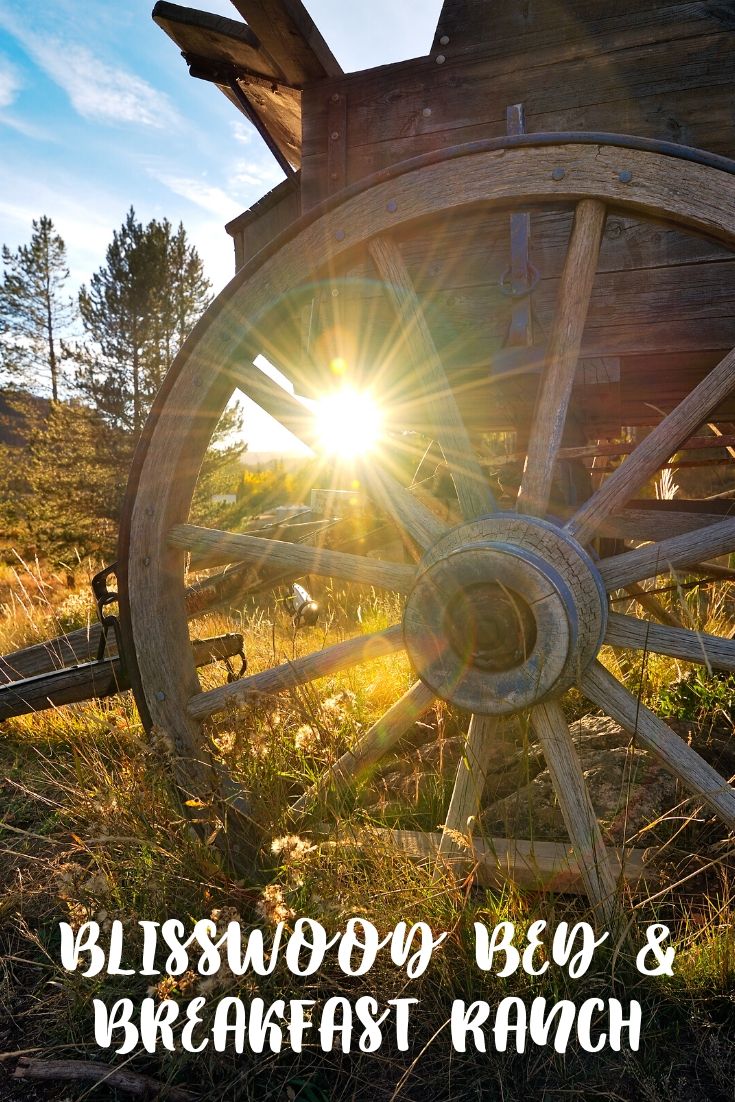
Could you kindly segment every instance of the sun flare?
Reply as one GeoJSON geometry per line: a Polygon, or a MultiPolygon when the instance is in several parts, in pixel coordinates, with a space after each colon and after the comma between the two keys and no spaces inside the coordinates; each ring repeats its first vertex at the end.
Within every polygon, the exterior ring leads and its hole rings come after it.
{"type": "Polygon", "coordinates": [[[324,452],[337,458],[350,459],[366,454],[374,448],[380,435],[381,423],[380,412],[371,394],[346,387],[319,400],[314,412],[319,443],[324,452]]]}

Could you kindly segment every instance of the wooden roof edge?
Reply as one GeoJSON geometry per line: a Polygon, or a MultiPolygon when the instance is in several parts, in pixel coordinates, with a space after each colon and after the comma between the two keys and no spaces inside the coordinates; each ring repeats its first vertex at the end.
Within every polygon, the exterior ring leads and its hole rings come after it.
{"type": "Polygon", "coordinates": [[[224,228],[229,235],[234,237],[243,230],[243,228],[280,202],[291,192],[297,192],[300,187],[300,173],[295,173],[294,175],[283,180],[245,211],[228,222],[224,228]]]}
{"type": "Polygon", "coordinates": [[[235,8],[258,37],[263,47],[283,71],[287,79],[294,83],[304,83],[311,80],[340,76],[344,71],[301,0],[231,0],[235,8]]]}
{"type": "Polygon", "coordinates": [[[157,23],[161,20],[169,20],[183,24],[220,33],[239,40],[254,49],[260,49],[260,41],[250,27],[242,21],[173,3],[168,0],[156,0],[151,16],[157,23]]]}

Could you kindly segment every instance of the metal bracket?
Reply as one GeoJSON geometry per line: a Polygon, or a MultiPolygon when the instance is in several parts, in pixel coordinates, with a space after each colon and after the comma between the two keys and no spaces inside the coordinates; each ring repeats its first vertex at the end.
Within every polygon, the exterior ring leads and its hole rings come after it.
{"type": "Polygon", "coordinates": [[[91,583],[96,605],[98,617],[103,629],[100,639],[97,656],[98,662],[103,659],[107,644],[108,633],[111,628],[115,637],[119,659],[124,669],[124,657],[121,642],[120,626],[118,616],[106,611],[110,605],[118,603],[118,594],[117,589],[112,589],[108,583],[112,576],[117,582],[117,561],[98,573],[92,578],[91,583]]]}

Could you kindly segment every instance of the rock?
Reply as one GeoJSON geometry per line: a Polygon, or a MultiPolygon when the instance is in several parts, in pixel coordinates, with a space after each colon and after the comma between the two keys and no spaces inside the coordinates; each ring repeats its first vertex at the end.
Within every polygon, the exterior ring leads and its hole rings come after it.
{"type": "MultiPolygon", "coordinates": [[[[588,715],[571,726],[572,736],[579,755],[592,802],[607,840],[619,844],[655,822],[678,802],[676,781],[648,752],[633,745],[630,738],[620,726],[607,717],[588,715]]],[[[502,798],[495,798],[480,816],[481,831],[488,835],[568,841],[566,829],[548,769],[542,767],[531,780],[502,798]]],[[[531,743],[527,751],[532,763],[544,763],[539,744],[531,743]]],[[[654,831],[639,841],[643,845],[654,842],[654,831]]],[[[665,824],[655,828],[658,839],[666,834],[665,824]]],[[[521,771],[518,760],[516,775],[521,771]]]]}

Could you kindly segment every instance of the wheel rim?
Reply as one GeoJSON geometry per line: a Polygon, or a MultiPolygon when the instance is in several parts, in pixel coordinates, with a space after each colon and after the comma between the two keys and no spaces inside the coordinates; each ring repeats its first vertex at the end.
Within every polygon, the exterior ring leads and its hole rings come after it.
{"type": "MultiPolygon", "coordinates": [[[[561,188],[549,174],[548,150],[527,148],[467,153],[462,193],[458,193],[455,160],[410,170],[326,212],[233,281],[185,345],[164,399],[160,400],[141,460],[127,536],[125,609],[151,720],[170,731],[181,763],[178,780],[188,791],[212,782],[213,762],[201,738],[199,720],[207,714],[188,652],[188,634],[183,598],[184,551],[169,539],[171,530],[185,521],[201,456],[234,382],[243,375],[242,359],[259,350],[271,319],[274,300],[315,273],[309,257],[328,256],[330,265],[366,240],[380,274],[389,283],[397,311],[415,332],[418,354],[430,347],[412,311],[411,287],[402,286],[400,265],[382,234],[438,211],[481,203],[491,209],[514,203],[532,205],[545,200],[577,201],[580,228],[577,235],[585,282],[591,285],[606,205],[623,211],[657,215],[735,245],[731,213],[735,206],[735,179],[729,173],[665,158],[677,171],[677,187],[665,183],[661,156],[639,150],[625,150],[633,183],[620,183],[618,149],[566,145],[554,149],[554,165],[567,163],[561,188]]],[[[582,548],[607,516],[631,495],[621,479],[611,478],[561,531],[539,519],[522,521],[534,535],[553,529],[556,546],[582,563],[583,585],[573,571],[552,570],[548,550],[539,563],[526,539],[488,539],[488,524],[473,542],[466,538],[450,555],[438,550],[445,539],[444,527],[384,476],[367,480],[369,488],[426,552],[422,574],[453,578],[460,596],[468,585],[460,558],[480,570],[482,583],[510,585],[500,574],[551,586],[554,624],[568,627],[561,667],[540,690],[538,681],[513,707],[535,705],[534,724],[549,760],[555,757],[554,742],[565,744],[566,761],[556,760],[574,794],[566,821],[580,855],[605,855],[599,832],[583,843],[583,832],[591,829],[591,810],[578,766],[569,760],[568,727],[552,697],[576,679],[590,699],[630,728],[630,705],[593,661],[605,633],[606,601],[600,595],[622,577],[592,565],[582,548]],[[592,624],[579,610],[586,601],[592,611],[592,624]],[[588,634],[580,643],[578,624],[583,620],[588,634]]],[[[713,770],[672,744],[673,732],[646,714],[642,737],[639,708],[632,722],[641,737],[722,817],[733,822],[735,797],[713,770]]],[[[461,425],[454,425],[445,408],[435,409],[445,454],[456,458],[455,485],[467,524],[494,507],[468,455],[461,425]]],[[[552,462],[531,459],[518,500],[523,511],[543,517],[548,503],[551,467],[562,436],[558,423],[545,428],[552,462]]],[[[427,674],[415,623],[425,615],[420,578],[409,596],[406,635],[385,633],[366,649],[385,654],[405,642],[421,674],[427,674]]],[[[655,472],[672,450],[670,424],[631,457],[638,484],[655,472]]],[[[456,675],[450,672],[443,681],[425,676],[431,690],[473,709],[478,718],[470,724],[470,742],[479,747],[491,729],[471,697],[453,695],[456,675]]],[[[586,306],[577,333],[557,350],[556,363],[563,422],[570,395],[563,389],[573,373],[586,306]]],[[[700,557],[735,547],[735,531],[726,526],[696,548],[700,557]]],[[[702,397],[672,423],[682,439],[706,417],[702,397]]],[[[610,898],[613,876],[589,873],[587,889],[598,901],[610,898]]],[[[717,395],[735,383],[735,362],[728,358],[714,372],[717,395]]],[[[682,547],[665,547],[662,553],[675,561],[693,561],[692,540],[684,539],[682,547]]],[[[289,407],[284,417],[308,436],[303,411],[289,407]]],[[[691,640],[658,638],[658,644],[692,653],[691,640]]],[[[650,575],[639,561],[629,566],[630,583],[650,575]]],[[[547,628],[534,618],[538,642],[548,643],[547,628]]]]}

